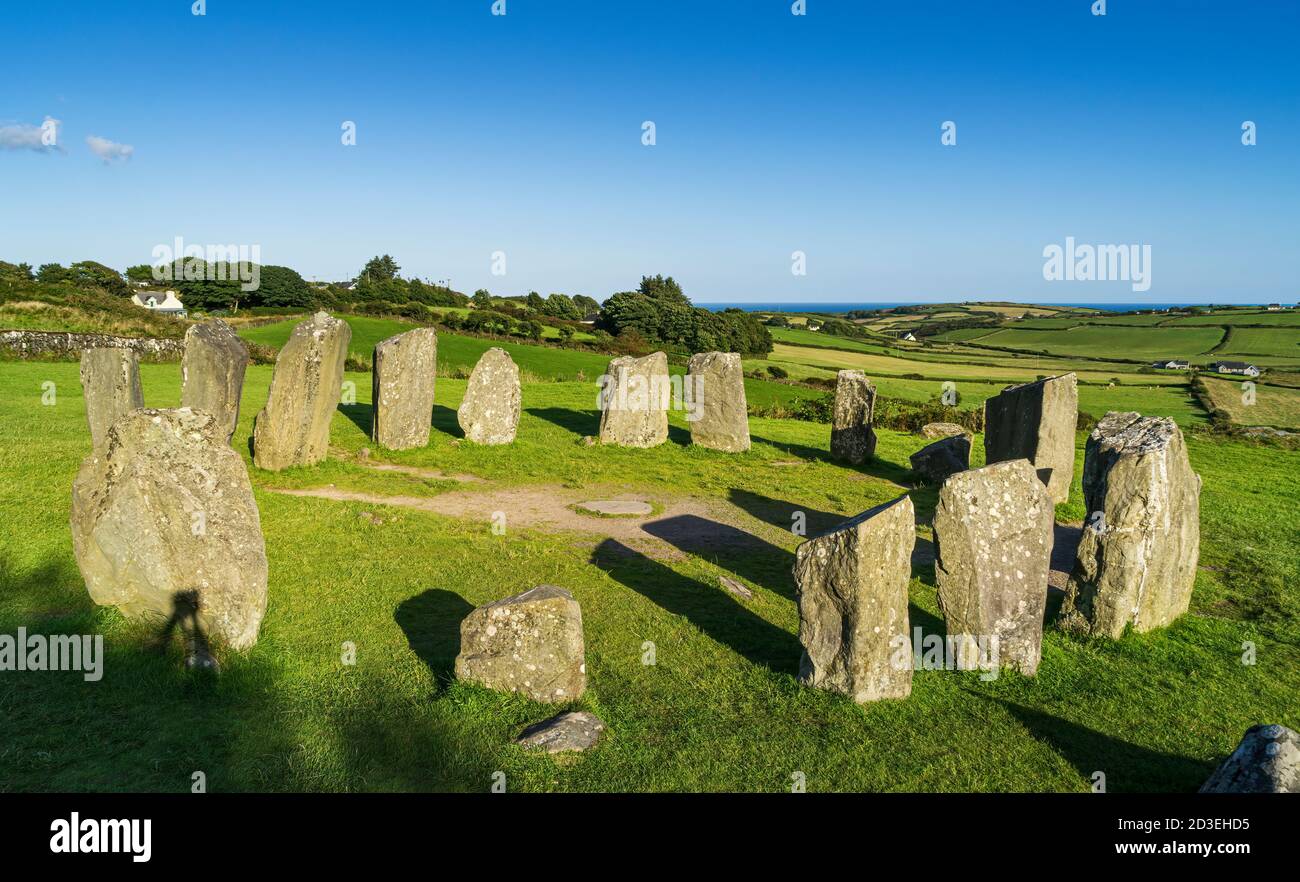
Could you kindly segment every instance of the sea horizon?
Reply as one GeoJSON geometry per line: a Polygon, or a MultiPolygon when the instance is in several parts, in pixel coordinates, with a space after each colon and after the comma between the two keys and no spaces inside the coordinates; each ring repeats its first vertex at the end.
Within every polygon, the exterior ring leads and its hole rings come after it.
{"type": "Polygon", "coordinates": [[[1084,308],[1116,312],[1127,312],[1199,306],[1265,308],[1267,303],[1219,303],[1211,301],[1104,303],[997,300],[982,301],[889,301],[801,302],[743,302],[735,301],[697,302],[695,305],[715,311],[734,308],[749,312],[771,311],[797,313],[845,313],[852,310],[879,310],[910,306],[970,305],[978,303],[1000,303],[1031,306],[1084,308]]]}

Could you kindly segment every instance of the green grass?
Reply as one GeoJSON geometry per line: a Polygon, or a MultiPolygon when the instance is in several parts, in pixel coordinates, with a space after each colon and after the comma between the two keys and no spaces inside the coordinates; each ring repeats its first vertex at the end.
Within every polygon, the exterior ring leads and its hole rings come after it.
{"type": "Polygon", "coordinates": [[[1277,360],[1296,364],[1300,364],[1300,328],[1269,328],[1235,327],[1231,331],[1225,344],[1215,351],[1215,355],[1224,357],[1235,356],[1241,360],[1258,359],[1262,358],[1271,363],[1277,360]]]}
{"type": "MultiPolygon", "coordinates": [[[[439,378],[433,438],[428,448],[375,458],[486,478],[471,486],[369,470],[343,459],[275,475],[251,470],[270,559],[270,603],[258,644],[246,654],[226,654],[217,681],[185,675],[176,652],[161,658],[141,651],[150,627],[90,603],[72,557],[68,527],[70,486],[88,442],[75,363],[0,363],[0,514],[7,526],[0,558],[0,632],[103,633],[107,654],[104,680],[92,685],[74,673],[0,673],[0,790],[188,790],[193,771],[204,770],[210,790],[487,790],[499,770],[512,790],[788,790],[793,771],[804,772],[809,790],[1087,790],[1093,770],[1106,771],[1109,790],[1194,790],[1251,724],[1270,721],[1300,728],[1300,632],[1297,467],[1294,451],[1190,438],[1192,464],[1204,476],[1202,565],[1190,614],[1168,629],[1115,642],[1079,640],[1049,627],[1038,678],[918,671],[910,699],[865,706],[797,684],[797,619],[790,568],[798,538],[785,530],[793,510],[806,511],[812,531],[903,492],[907,458],[924,440],[881,430],[878,462],[859,470],[827,460],[828,426],[790,421],[753,419],[754,450],[740,458],[691,448],[679,413],[669,443],[649,451],[582,447],[577,438],[595,430],[594,385],[590,380],[528,384],[518,442],[502,449],[457,444],[454,411],[465,382],[439,378]],[[598,749],[569,764],[523,753],[509,741],[549,709],[452,681],[458,622],[471,607],[544,582],[568,586],[583,605],[590,690],[580,703],[606,719],[610,733],[598,749]],[[598,519],[590,535],[511,528],[499,537],[483,522],[396,508],[283,496],[270,488],[327,484],[385,494],[435,496],[455,489],[489,493],[512,487],[578,487],[598,498],[614,490],[641,493],[659,503],[687,493],[712,504],[734,503],[744,526],[735,541],[655,556],[600,545],[598,519]],[[743,603],[717,586],[722,573],[746,582],[756,595],[743,603]],[[357,645],[356,667],[339,662],[345,640],[357,645]],[[1258,665],[1239,663],[1247,639],[1257,645],[1258,665]],[[641,664],[644,641],[657,644],[657,665],[641,664]],[[45,382],[55,383],[57,404],[41,405],[45,382]]],[[[351,373],[360,400],[333,419],[332,444],[344,455],[368,446],[369,377],[351,373]]],[[[911,582],[912,623],[930,632],[941,628],[931,566],[921,566],[911,582]]],[[[265,399],[271,368],[250,367],[234,448],[245,455],[253,418],[265,399]]],[[[145,397],[151,407],[179,402],[179,366],[143,365],[145,397]]],[[[1077,482],[1060,519],[1083,517],[1077,482]]],[[[912,492],[922,517],[933,511],[934,490],[912,492]]]]}
{"type": "Polygon", "coordinates": [[[1203,376],[1203,383],[1215,407],[1228,413],[1233,423],[1245,426],[1270,426],[1300,430],[1300,389],[1279,387],[1248,380],[1232,380],[1203,376]],[[1244,387],[1249,382],[1253,387],[1253,401],[1244,387]]]}
{"type": "Polygon", "coordinates": [[[1210,327],[1137,327],[1082,325],[1066,330],[1041,330],[1006,328],[979,340],[980,344],[1062,356],[1077,355],[1092,357],[1137,359],[1178,358],[1189,359],[1211,350],[1223,337],[1222,329],[1210,327]]]}

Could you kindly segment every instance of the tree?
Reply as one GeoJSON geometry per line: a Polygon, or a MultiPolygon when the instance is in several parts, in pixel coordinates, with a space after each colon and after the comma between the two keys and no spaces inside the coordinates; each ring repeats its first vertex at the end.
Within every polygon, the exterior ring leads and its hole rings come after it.
{"type": "Polygon", "coordinates": [[[526,299],[526,303],[529,309],[539,312],[543,312],[545,307],[545,302],[538,292],[534,291],[530,291],[526,299]]]}
{"type": "Polygon", "coordinates": [[[574,295],[573,301],[580,313],[580,318],[585,318],[587,315],[599,312],[600,308],[599,302],[589,296],[583,295],[574,295]]]}
{"type": "Polygon", "coordinates": [[[652,277],[643,275],[638,289],[639,293],[656,300],[684,305],[689,305],[690,301],[684,294],[680,285],[670,276],[656,275],[652,277]]]}
{"type": "Polygon", "coordinates": [[[475,309],[490,309],[493,304],[491,294],[485,289],[477,289],[471,301],[475,309]]]}
{"type": "Polygon", "coordinates": [[[24,263],[14,264],[3,261],[0,261],[0,278],[19,281],[30,281],[34,279],[34,275],[30,264],[24,263]]]}
{"type": "Polygon", "coordinates": [[[148,264],[139,264],[127,268],[126,273],[127,279],[133,282],[149,282],[153,281],[153,274],[154,268],[148,264]]]}
{"type": "Polygon", "coordinates": [[[274,265],[260,266],[260,286],[256,293],[261,305],[277,307],[305,307],[315,305],[316,299],[312,289],[297,271],[287,267],[274,265]]]}
{"type": "Polygon", "coordinates": [[[582,319],[584,313],[576,304],[573,298],[561,293],[552,293],[547,297],[542,311],[549,316],[572,320],[582,319]]]}
{"type": "Polygon", "coordinates": [[[57,263],[48,263],[40,266],[36,274],[37,280],[44,283],[54,283],[72,281],[72,274],[68,269],[57,263]]]}
{"type": "Polygon", "coordinates": [[[358,282],[363,279],[375,282],[381,282],[395,279],[398,275],[400,268],[392,257],[386,254],[381,256],[376,256],[367,262],[358,278],[358,282]]]}

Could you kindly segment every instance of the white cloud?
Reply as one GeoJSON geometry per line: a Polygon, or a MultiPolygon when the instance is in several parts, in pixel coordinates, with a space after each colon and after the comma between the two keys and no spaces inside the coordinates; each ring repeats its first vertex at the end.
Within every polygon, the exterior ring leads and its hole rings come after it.
{"type": "Polygon", "coordinates": [[[106,163],[117,161],[126,161],[131,157],[134,151],[134,146],[119,143],[94,135],[86,137],[86,142],[92,151],[106,163]]]}
{"type": "Polygon", "coordinates": [[[58,141],[61,128],[61,121],[47,116],[41,125],[32,125],[19,123],[4,125],[0,125],[0,149],[11,150],[31,150],[44,153],[61,151],[58,141]]]}

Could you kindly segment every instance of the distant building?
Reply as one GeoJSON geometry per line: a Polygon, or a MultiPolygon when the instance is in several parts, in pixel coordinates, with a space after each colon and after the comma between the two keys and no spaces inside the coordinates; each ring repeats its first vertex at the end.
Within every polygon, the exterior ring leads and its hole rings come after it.
{"type": "Polygon", "coordinates": [[[1267,311],[1280,311],[1283,307],[1279,304],[1267,304],[1267,311]]]}
{"type": "Polygon", "coordinates": [[[1258,368],[1252,364],[1236,361],[1220,361],[1211,363],[1210,369],[1218,373],[1251,376],[1259,376],[1260,372],[1258,368]]]}
{"type": "Polygon", "coordinates": [[[168,290],[163,294],[153,291],[134,294],[131,299],[134,304],[161,314],[176,315],[183,317],[187,315],[187,311],[183,304],[178,298],[174,290],[168,290]]]}
{"type": "Polygon", "coordinates": [[[900,339],[904,341],[915,342],[917,338],[916,338],[912,332],[908,331],[903,333],[900,339]]]}
{"type": "Polygon", "coordinates": [[[1171,360],[1167,361],[1157,361],[1151,365],[1156,368],[1161,368],[1171,370],[1188,370],[1190,366],[1188,361],[1171,360]]]}
{"type": "Polygon", "coordinates": [[[810,331],[818,331],[821,327],[823,323],[816,321],[812,320],[808,320],[806,324],[806,329],[810,331]]]}
{"type": "Polygon", "coordinates": [[[594,325],[599,318],[599,312],[593,312],[584,316],[580,321],[581,324],[588,325],[594,325]]]}

